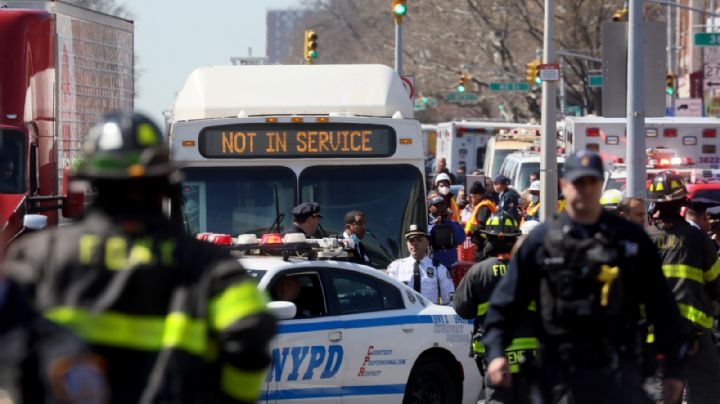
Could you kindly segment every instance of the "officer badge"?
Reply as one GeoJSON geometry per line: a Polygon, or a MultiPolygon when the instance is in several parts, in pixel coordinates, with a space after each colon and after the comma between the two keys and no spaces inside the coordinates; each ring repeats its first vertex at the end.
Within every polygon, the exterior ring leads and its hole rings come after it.
{"type": "Polygon", "coordinates": [[[590,163],[590,156],[586,155],[585,155],[580,158],[580,163],[583,167],[587,167],[590,163]]]}
{"type": "Polygon", "coordinates": [[[418,230],[418,226],[414,224],[412,224],[409,229],[411,231],[416,231],[418,230]]]}
{"type": "Polygon", "coordinates": [[[426,273],[427,271],[427,276],[430,278],[434,277],[435,272],[435,268],[433,267],[428,267],[426,273]]]}

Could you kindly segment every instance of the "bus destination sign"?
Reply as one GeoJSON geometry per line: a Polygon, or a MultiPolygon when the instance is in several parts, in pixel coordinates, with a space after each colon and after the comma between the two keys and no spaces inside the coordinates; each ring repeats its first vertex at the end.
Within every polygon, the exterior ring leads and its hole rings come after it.
{"type": "Polygon", "coordinates": [[[200,132],[198,145],[200,153],[207,158],[321,158],[346,157],[387,157],[394,154],[396,147],[396,137],[394,129],[388,126],[336,123],[338,124],[249,124],[209,127],[200,132]]]}

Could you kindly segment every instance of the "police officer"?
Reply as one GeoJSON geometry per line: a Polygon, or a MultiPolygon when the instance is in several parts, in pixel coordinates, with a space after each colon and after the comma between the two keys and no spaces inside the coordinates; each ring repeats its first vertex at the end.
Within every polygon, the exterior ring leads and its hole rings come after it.
{"type": "Polygon", "coordinates": [[[679,400],[682,391],[681,368],[687,333],[674,301],[665,283],[657,250],[642,228],[603,210],[599,202],[602,191],[603,164],[598,154],[583,149],[567,158],[561,184],[567,203],[565,212],[535,228],[512,258],[506,275],[499,283],[490,299],[483,340],[488,360],[488,380],[491,385],[511,386],[508,359],[503,355],[526,315],[529,303],[535,300],[539,317],[538,340],[539,387],[545,402],[608,403],[644,402],[647,398],[641,388],[642,377],[638,360],[642,337],[640,326],[640,306],[644,305],[648,320],[654,325],[655,337],[659,350],[665,357],[664,385],[668,402],[679,400]]]}
{"type": "Polygon", "coordinates": [[[408,249],[411,255],[406,258],[395,260],[387,267],[387,274],[405,283],[432,302],[446,305],[451,304],[451,297],[454,292],[454,286],[450,273],[447,268],[438,262],[434,262],[428,255],[429,247],[429,235],[421,225],[411,224],[405,234],[408,249]]]}
{"type": "Polygon", "coordinates": [[[48,318],[73,330],[106,361],[113,403],[199,402],[255,402],[270,360],[268,345],[275,329],[275,321],[265,307],[266,299],[239,263],[218,247],[195,240],[169,221],[163,213],[163,201],[177,190],[178,173],[159,129],[146,116],[130,113],[116,113],[107,116],[90,130],[83,148],[85,158],[76,166],[75,175],[92,183],[97,192],[93,205],[78,222],[32,234],[15,243],[8,254],[7,269],[36,307],[48,318]]]}
{"type": "Polygon", "coordinates": [[[320,205],[314,202],[304,202],[294,207],[292,211],[294,218],[293,225],[284,231],[283,234],[298,233],[303,233],[307,238],[316,236],[320,223],[320,219],[324,217],[320,214],[320,205]]]}
{"type": "MultiPolygon", "coordinates": [[[[474,264],[459,284],[454,297],[454,308],[462,318],[474,320],[473,342],[472,348],[482,375],[486,372],[485,349],[480,340],[484,332],[483,325],[491,293],[505,274],[511,251],[520,233],[517,223],[507,212],[500,212],[489,217],[483,233],[487,239],[487,258],[481,262],[474,264]]],[[[511,344],[505,351],[515,383],[512,390],[486,385],[485,395],[487,403],[522,403],[529,402],[530,393],[529,389],[534,373],[532,368],[537,347],[534,312],[528,309],[526,320],[522,320],[522,325],[513,337],[511,344]]],[[[535,309],[533,304],[529,309],[535,309]]]]}
{"type": "Polygon", "coordinates": [[[688,403],[716,403],[720,397],[720,360],[715,350],[712,333],[713,321],[712,302],[720,299],[720,264],[712,242],[705,233],[687,222],[680,215],[681,209],[687,202],[687,191],[682,177],[672,172],[664,171],[655,176],[648,186],[648,197],[654,204],[652,211],[652,225],[647,232],[658,247],[662,261],[662,269],[667,279],[667,285],[673,292],[681,314],[694,332],[685,371],[686,390],[688,403]]]}
{"type": "Polygon", "coordinates": [[[497,206],[498,210],[503,210],[507,211],[515,218],[519,221],[519,213],[518,211],[520,196],[516,190],[510,187],[511,182],[509,178],[501,174],[493,178],[493,186],[494,190],[498,195],[498,201],[497,206]]]}

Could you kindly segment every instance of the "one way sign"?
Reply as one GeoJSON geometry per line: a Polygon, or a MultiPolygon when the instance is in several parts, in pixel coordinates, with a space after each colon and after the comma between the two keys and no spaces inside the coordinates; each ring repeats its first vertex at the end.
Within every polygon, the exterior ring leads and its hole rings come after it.
{"type": "Polygon", "coordinates": [[[720,64],[704,64],[704,87],[707,89],[713,89],[720,88],[720,64]]]}

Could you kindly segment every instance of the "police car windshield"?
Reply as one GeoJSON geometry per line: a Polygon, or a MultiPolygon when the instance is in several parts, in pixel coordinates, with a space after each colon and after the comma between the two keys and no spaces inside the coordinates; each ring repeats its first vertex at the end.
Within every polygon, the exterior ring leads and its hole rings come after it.
{"type": "Polygon", "coordinates": [[[182,185],[182,189],[185,202],[184,211],[187,228],[193,234],[201,232],[223,233],[235,235],[249,233],[259,235],[268,232],[276,217],[276,191],[279,210],[285,216],[280,225],[287,229],[292,223],[291,208],[295,205],[296,177],[291,169],[283,167],[190,167],[182,169],[185,175],[182,185]]]}
{"type": "Polygon", "coordinates": [[[365,213],[368,225],[368,231],[362,241],[373,266],[377,268],[386,268],[393,259],[408,255],[406,244],[402,238],[403,230],[413,223],[426,223],[422,172],[415,167],[410,165],[379,165],[375,166],[315,166],[305,169],[300,176],[301,200],[319,202],[324,217],[321,222],[323,229],[329,234],[342,234],[344,226],[344,215],[351,210],[358,210],[365,213]]]}
{"type": "MultiPolygon", "coordinates": [[[[523,191],[529,187],[529,177],[531,173],[540,171],[540,162],[528,162],[526,163],[522,163],[520,170],[519,177],[517,180],[517,184],[515,184],[515,189],[519,191],[523,191]]],[[[557,162],[558,172],[562,172],[564,163],[557,162]]]]}

